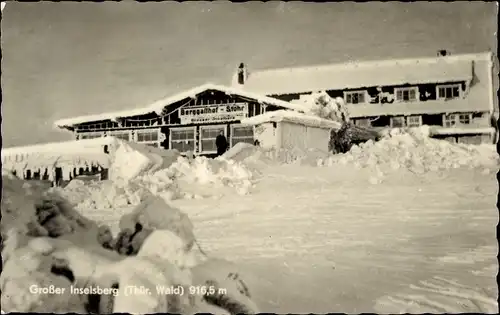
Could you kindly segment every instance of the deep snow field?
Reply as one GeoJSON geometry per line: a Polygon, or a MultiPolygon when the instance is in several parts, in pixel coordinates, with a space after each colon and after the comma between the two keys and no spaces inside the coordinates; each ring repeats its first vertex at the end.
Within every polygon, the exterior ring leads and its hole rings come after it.
{"type": "Polygon", "coordinates": [[[238,145],[221,158],[215,160],[179,158],[172,166],[139,175],[128,183],[108,182],[86,184],[75,180],[60,192],[73,202],[79,211],[89,218],[109,225],[116,235],[120,216],[129,212],[148,194],[161,196],[188,215],[194,224],[194,233],[202,248],[211,255],[235,262],[261,312],[292,313],[365,312],[386,313],[463,312],[498,313],[496,276],[498,272],[496,228],[499,219],[496,204],[498,185],[495,177],[499,164],[493,145],[465,146],[427,138],[424,132],[409,133],[394,131],[383,140],[355,147],[347,154],[332,156],[319,152],[266,151],[247,145],[238,145]]]}

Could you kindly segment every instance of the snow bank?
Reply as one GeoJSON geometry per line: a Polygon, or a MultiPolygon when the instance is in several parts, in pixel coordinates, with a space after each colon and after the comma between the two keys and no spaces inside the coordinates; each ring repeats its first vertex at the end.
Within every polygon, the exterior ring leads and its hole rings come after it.
{"type": "Polygon", "coordinates": [[[174,177],[186,181],[187,183],[207,185],[208,184],[216,186],[227,186],[235,188],[238,193],[243,194],[247,194],[252,186],[252,181],[253,175],[250,170],[240,163],[222,158],[216,159],[210,159],[203,157],[198,157],[192,161],[185,158],[179,158],[167,172],[174,172],[174,177]]]}
{"type": "Polygon", "coordinates": [[[435,171],[462,167],[477,168],[483,168],[486,173],[499,166],[499,159],[494,147],[490,145],[475,145],[455,144],[441,140],[429,138],[429,127],[424,127],[406,130],[400,129],[393,129],[387,132],[379,142],[368,141],[357,146],[353,146],[350,151],[345,154],[336,155],[318,161],[319,165],[329,166],[337,164],[344,165],[353,165],[358,168],[369,168],[375,170],[379,177],[388,172],[405,169],[418,174],[435,171]]]}
{"type": "Polygon", "coordinates": [[[110,168],[110,179],[116,181],[128,181],[138,176],[148,173],[154,173],[156,170],[170,166],[180,155],[177,150],[166,150],[144,145],[137,143],[119,140],[115,150],[112,153],[112,164],[110,168]]]}
{"type": "Polygon", "coordinates": [[[264,148],[244,143],[238,143],[223,155],[224,158],[240,163],[253,171],[255,171],[262,167],[273,165],[286,164],[312,165],[316,166],[319,160],[330,156],[332,154],[318,150],[308,149],[310,150],[288,149],[284,149],[264,148]]]}
{"type": "Polygon", "coordinates": [[[82,181],[74,178],[65,188],[57,187],[52,189],[70,201],[79,211],[100,210],[111,210],[128,206],[135,206],[153,196],[157,196],[167,201],[183,198],[191,198],[200,196],[187,191],[183,191],[178,183],[182,182],[188,186],[231,187],[239,194],[248,194],[252,188],[254,175],[250,169],[241,163],[225,159],[209,159],[202,157],[191,159],[178,156],[174,163],[165,168],[178,153],[175,151],[160,159],[153,160],[150,156],[148,159],[144,151],[130,151],[131,146],[124,145],[119,149],[115,161],[131,161],[130,157],[122,157],[118,155],[142,156],[145,162],[135,168],[132,172],[128,172],[126,164],[114,165],[112,167],[116,174],[120,174],[114,180],[100,181],[82,181]]]}
{"type": "Polygon", "coordinates": [[[371,140],[365,143],[353,146],[350,151],[344,154],[333,154],[316,150],[285,150],[267,149],[247,144],[238,144],[227,152],[224,157],[238,162],[255,171],[271,165],[286,164],[296,164],[316,166],[352,166],[358,169],[370,169],[373,174],[369,181],[374,184],[381,182],[386,174],[402,169],[418,174],[461,167],[476,168],[487,174],[496,171],[500,165],[498,155],[493,145],[476,145],[456,144],[441,140],[429,138],[429,127],[422,127],[408,130],[394,129],[385,133],[380,141],[375,142],[371,140]]]}
{"type": "MultiPolygon", "coordinates": [[[[50,189],[56,191],[70,202],[80,211],[99,210],[114,209],[138,204],[147,197],[152,195],[147,186],[132,182],[123,184],[123,182],[103,181],[94,181],[86,182],[76,179],[70,182],[66,187],[62,188],[58,187],[50,189]]],[[[175,187],[173,185],[170,190],[175,191],[175,187]]]]}

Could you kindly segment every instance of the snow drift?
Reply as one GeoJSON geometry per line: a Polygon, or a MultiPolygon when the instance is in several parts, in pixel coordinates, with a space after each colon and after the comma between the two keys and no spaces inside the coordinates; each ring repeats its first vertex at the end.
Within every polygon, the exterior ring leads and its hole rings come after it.
{"type": "Polygon", "coordinates": [[[382,176],[384,172],[388,172],[405,169],[418,174],[435,171],[462,167],[475,168],[483,168],[486,173],[499,166],[499,159],[494,147],[490,145],[474,145],[456,144],[441,140],[429,138],[429,128],[425,126],[420,128],[410,129],[393,129],[387,132],[381,140],[376,142],[372,141],[353,146],[350,151],[344,154],[334,155],[318,161],[318,165],[331,166],[336,164],[345,165],[352,165],[358,168],[369,168],[377,171],[382,176]]]}
{"type": "Polygon", "coordinates": [[[77,179],[73,180],[64,188],[57,187],[52,189],[69,200],[78,210],[101,210],[119,208],[137,205],[152,196],[156,196],[168,201],[183,198],[201,198],[207,194],[206,189],[197,188],[215,188],[228,187],[235,190],[239,194],[248,194],[253,186],[254,174],[248,167],[232,160],[220,159],[210,159],[203,157],[192,159],[179,156],[173,161],[173,156],[177,155],[176,151],[172,154],[168,153],[166,157],[154,160],[150,158],[142,151],[127,151],[132,147],[124,145],[117,151],[115,161],[116,165],[111,165],[116,175],[115,180],[85,182],[77,179]],[[131,171],[120,161],[132,161],[132,156],[140,156],[144,162],[131,171]]]}
{"type": "Polygon", "coordinates": [[[128,181],[138,176],[148,173],[150,174],[155,172],[156,170],[168,167],[174,162],[176,161],[180,154],[177,150],[167,150],[144,145],[137,143],[120,140],[118,140],[116,147],[112,153],[112,163],[110,169],[110,179],[114,181],[128,181]]]}
{"type": "Polygon", "coordinates": [[[224,154],[223,157],[228,160],[232,160],[243,165],[252,171],[255,175],[264,168],[273,165],[287,164],[310,165],[316,166],[319,159],[327,158],[331,156],[331,154],[325,151],[309,149],[310,150],[264,148],[244,143],[238,143],[224,154]]]}
{"type": "Polygon", "coordinates": [[[331,154],[326,152],[293,150],[270,150],[246,144],[238,144],[227,152],[223,157],[237,161],[248,167],[266,166],[276,164],[289,164],[294,163],[326,167],[338,165],[343,166],[349,165],[358,168],[365,168],[375,172],[375,177],[381,179],[385,174],[403,169],[419,174],[436,171],[464,167],[482,169],[483,172],[491,172],[499,166],[499,159],[494,147],[490,145],[476,145],[456,144],[441,140],[430,138],[428,126],[412,129],[393,129],[384,134],[380,141],[370,141],[353,146],[346,154],[331,154]]]}
{"type": "Polygon", "coordinates": [[[154,198],[144,203],[123,219],[123,229],[115,240],[109,234],[109,229],[83,217],[62,197],[54,192],[48,192],[39,187],[33,187],[12,176],[7,175],[3,177],[2,220],[1,224],[3,269],[0,280],[3,312],[54,312],[99,313],[122,312],[145,314],[155,312],[190,313],[205,312],[230,314],[243,313],[258,313],[257,306],[251,301],[249,292],[240,290],[237,284],[229,285],[235,270],[231,263],[206,256],[195,255],[193,227],[188,217],[178,210],[169,206],[160,198],[154,198]],[[157,291],[158,287],[183,287],[185,295],[170,295],[165,299],[165,293],[157,291]],[[151,289],[151,295],[125,293],[124,289],[128,286],[142,287],[151,289]],[[36,294],[31,291],[35,288],[50,288],[66,289],[62,294],[36,294]],[[189,288],[203,285],[215,293],[209,296],[203,293],[193,292],[189,288]],[[100,297],[100,302],[95,303],[92,290],[107,290],[97,293],[100,297]],[[77,288],[83,294],[72,294],[70,288],[77,288]]]}

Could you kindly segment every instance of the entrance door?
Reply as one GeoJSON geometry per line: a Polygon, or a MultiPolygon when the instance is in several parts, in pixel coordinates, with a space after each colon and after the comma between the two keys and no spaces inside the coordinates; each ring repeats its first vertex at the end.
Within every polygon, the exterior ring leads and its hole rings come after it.
{"type": "Polygon", "coordinates": [[[217,153],[216,138],[220,133],[222,131],[225,137],[227,138],[227,125],[213,125],[209,126],[200,126],[200,154],[212,154],[217,153]]]}

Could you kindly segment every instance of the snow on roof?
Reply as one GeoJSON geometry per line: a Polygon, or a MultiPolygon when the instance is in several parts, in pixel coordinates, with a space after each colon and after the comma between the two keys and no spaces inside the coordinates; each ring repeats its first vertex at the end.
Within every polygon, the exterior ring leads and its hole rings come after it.
{"type": "Polygon", "coordinates": [[[470,134],[494,134],[496,130],[492,127],[475,128],[465,127],[462,128],[458,127],[442,128],[444,127],[435,127],[431,126],[430,130],[430,134],[434,136],[435,135],[447,135],[470,134]]]}
{"type": "Polygon", "coordinates": [[[102,151],[102,146],[116,144],[119,140],[113,137],[101,137],[101,138],[78,140],[50,143],[39,144],[26,146],[6,148],[2,148],[1,153],[1,157],[19,154],[48,153],[81,153],[88,152],[93,149],[100,151],[102,151]]]}
{"type": "Polygon", "coordinates": [[[333,90],[352,89],[375,86],[412,84],[432,82],[434,83],[471,80],[473,76],[473,61],[491,58],[491,53],[426,58],[355,62],[325,65],[272,69],[250,72],[244,85],[233,84],[246,90],[267,95],[273,95],[333,90]]]}
{"type": "Polygon", "coordinates": [[[341,123],[335,121],[329,120],[324,119],[316,116],[308,115],[294,111],[286,110],[278,110],[269,112],[259,115],[244,119],[241,122],[242,125],[256,125],[268,122],[277,122],[286,121],[313,127],[325,128],[330,129],[340,129],[341,123]]]}
{"type": "Polygon", "coordinates": [[[61,119],[54,122],[54,126],[58,128],[63,128],[65,127],[87,122],[95,121],[114,120],[121,117],[128,117],[140,115],[144,115],[155,111],[149,110],[146,108],[136,108],[134,109],[126,110],[114,112],[108,112],[99,114],[91,115],[80,116],[71,118],[61,119]]]}
{"type": "Polygon", "coordinates": [[[423,102],[413,102],[403,103],[399,102],[380,104],[373,104],[369,103],[363,104],[348,104],[349,116],[352,118],[369,117],[384,115],[406,115],[431,114],[452,113],[478,111],[490,111],[488,102],[479,102],[469,99],[454,99],[452,100],[430,100],[423,102]]]}
{"type": "Polygon", "coordinates": [[[237,88],[208,83],[171,96],[156,101],[146,107],[116,112],[111,112],[94,115],[82,116],[71,118],[58,120],[54,123],[57,127],[62,128],[86,122],[108,120],[114,120],[123,117],[127,117],[146,114],[156,112],[159,116],[165,107],[187,98],[194,98],[199,94],[209,90],[215,90],[223,92],[229,95],[236,95],[258,101],[266,104],[273,105],[289,109],[303,111],[304,109],[302,106],[283,101],[277,99],[254,93],[237,88]]]}

